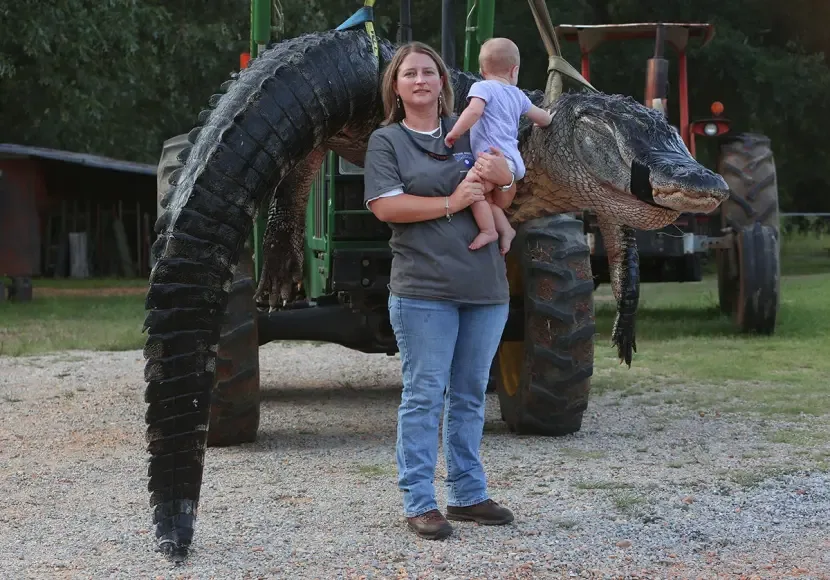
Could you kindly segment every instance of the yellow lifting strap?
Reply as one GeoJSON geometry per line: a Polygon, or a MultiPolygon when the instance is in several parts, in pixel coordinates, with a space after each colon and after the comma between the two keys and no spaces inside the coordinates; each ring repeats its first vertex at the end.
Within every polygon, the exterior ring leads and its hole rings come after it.
{"type": "Polygon", "coordinates": [[[550,55],[547,71],[549,75],[554,72],[557,72],[568,77],[594,92],[599,92],[596,88],[591,85],[575,68],[562,57],[558,55],[550,55]]]}
{"type": "Polygon", "coordinates": [[[363,24],[372,45],[372,50],[375,57],[379,59],[379,48],[373,24],[374,14],[374,8],[375,0],[364,0],[364,5],[344,22],[334,29],[337,30],[349,30],[363,24]]]}
{"type": "Polygon", "coordinates": [[[598,92],[582,75],[561,56],[561,51],[555,29],[552,23],[548,9],[544,0],[528,0],[530,9],[549,58],[547,70],[548,76],[545,94],[548,102],[553,102],[562,92],[562,77],[565,76],[576,81],[584,87],[594,92],[598,92]]]}
{"type": "MultiPolygon", "coordinates": [[[[379,49],[372,18],[364,22],[365,29],[370,38],[372,46],[373,53],[376,58],[379,58],[379,49]]],[[[373,10],[375,0],[364,0],[364,7],[368,8],[373,10]]]]}

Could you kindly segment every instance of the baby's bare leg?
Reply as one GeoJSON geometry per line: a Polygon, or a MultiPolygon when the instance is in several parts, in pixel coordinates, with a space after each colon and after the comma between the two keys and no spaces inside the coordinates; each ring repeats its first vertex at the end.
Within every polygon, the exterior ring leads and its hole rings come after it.
{"type": "Polygon", "coordinates": [[[491,193],[495,188],[496,187],[494,183],[487,180],[482,179],[481,182],[483,190],[485,194],[491,193]]]}
{"type": "Polygon", "coordinates": [[[485,201],[479,201],[472,204],[471,209],[476,222],[480,230],[480,232],[469,246],[469,249],[474,250],[478,249],[489,243],[499,239],[499,235],[495,228],[494,216],[489,203],[485,201]]]}
{"type": "Polygon", "coordinates": [[[500,253],[505,256],[510,248],[512,241],[516,237],[516,232],[511,226],[507,217],[501,207],[494,204],[490,204],[492,214],[496,231],[499,235],[500,245],[500,253]]]}

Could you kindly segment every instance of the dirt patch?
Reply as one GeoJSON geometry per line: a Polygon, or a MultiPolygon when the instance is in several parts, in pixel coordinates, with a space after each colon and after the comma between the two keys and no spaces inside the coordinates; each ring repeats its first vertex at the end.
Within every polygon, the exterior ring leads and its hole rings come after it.
{"type": "MultiPolygon", "coordinates": [[[[0,358],[0,530],[0,559],[5,577],[223,578],[240,577],[295,578],[661,578],[826,578],[830,563],[830,473],[822,460],[830,438],[827,417],[783,420],[732,413],[702,413],[678,404],[646,404],[654,394],[609,392],[592,395],[581,431],[561,439],[511,435],[501,418],[497,394],[488,395],[482,452],[493,498],[515,511],[515,524],[497,527],[457,524],[448,542],[422,542],[406,529],[396,482],[395,445],[401,386],[399,358],[359,353],[333,345],[270,343],[260,348],[263,401],[258,441],[247,445],[208,449],[193,551],[187,563],[175,571],[156,553],[148,484],[142,351],[104,352],[81,351],[34,357],[0,358]]],[[[440,454],[436,477],[440,507],[445,505],[446,462],[440,454]]],[[[665,386],[665,398],[675,400],[692,385],[665,386]]]]}

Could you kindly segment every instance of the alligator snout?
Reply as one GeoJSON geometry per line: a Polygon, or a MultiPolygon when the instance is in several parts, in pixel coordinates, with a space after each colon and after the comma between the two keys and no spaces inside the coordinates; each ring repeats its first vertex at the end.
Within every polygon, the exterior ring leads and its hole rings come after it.
{"type": "MultiPolygon", "coordinates": [[[[648,181],[654,202],[659,205],[679,212],[709,213],[713,211],[728,197],[729,189],[723,177],[701,165],[686,153],[670,151],[658,151],[648,154],[640,163],[648,169],[648,181]]],[[[632,177],[636,174],[632,166],[632,177]]]]}

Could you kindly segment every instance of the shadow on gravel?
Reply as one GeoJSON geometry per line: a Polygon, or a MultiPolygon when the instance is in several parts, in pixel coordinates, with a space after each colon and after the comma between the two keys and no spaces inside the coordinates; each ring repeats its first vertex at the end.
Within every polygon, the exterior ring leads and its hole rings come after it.
{"type": "MultiPolygon", "coordinates": [[[[379,444],[395,446],[397,410],[400,399],[400,386],[368,387],[334,386],[320,387],[301,387],[279,388],[272,387],[261,391],[263,422],[260,427],[257,443],[250,449],[254,451],[266,451],[274,449],[311,450],[322,450],[365,447],[379,444]],[[280,416],[291,416],[288,424],[293,426],[281,427],[280,416]]],[[[493,394],[487,394],[487,416],[484,427],[484,436],[515,437],[504,422],[498,417],[498,398],[493,394]]]]}
{"type": "Polygon", "coordinates": [[[335,402],[341,401],[346,402],[362,401],[371,402],[386,402],[397,405],[401,396],[401,385],[391,385],[380,387],[368,387],[364,388],[348,386],[334,385],[326,387],[287,387],[270,385],[261,390],[260,396],[263,403],[302,403],[335,402]]]}
{"type": "Polygon", "coordinates": [[[355,432],[346,426],[342,429],[333,428],[327,428],[325,432],[315,432],[277,429],[260,431],[256,443],[246,449],[251,452],[298,451],[309,451],[318,453],[334,450],[353,450],[376,446],[381,443],[393,450],[395,443],[394,424],[391,429],[387,427],[383,427],[374,432],[368,433],[355,432]]]}
{"type": "MultiPolygon", "coordinates": [[[[366,414],[358,426],[353,421],[339,423],[314,430],[311,426],[294,429],[260,429],[256,443],[245,449],[254,452],[287,451],[323,451],[374,448],[379,445],[394,449],[396,437],[395,411],[388,416],[377,414],[366,414]]],[[[486,421],[484,428],[484,436],[501,436],[510,437],[509,428],[501,421],[486,421]]]]}

